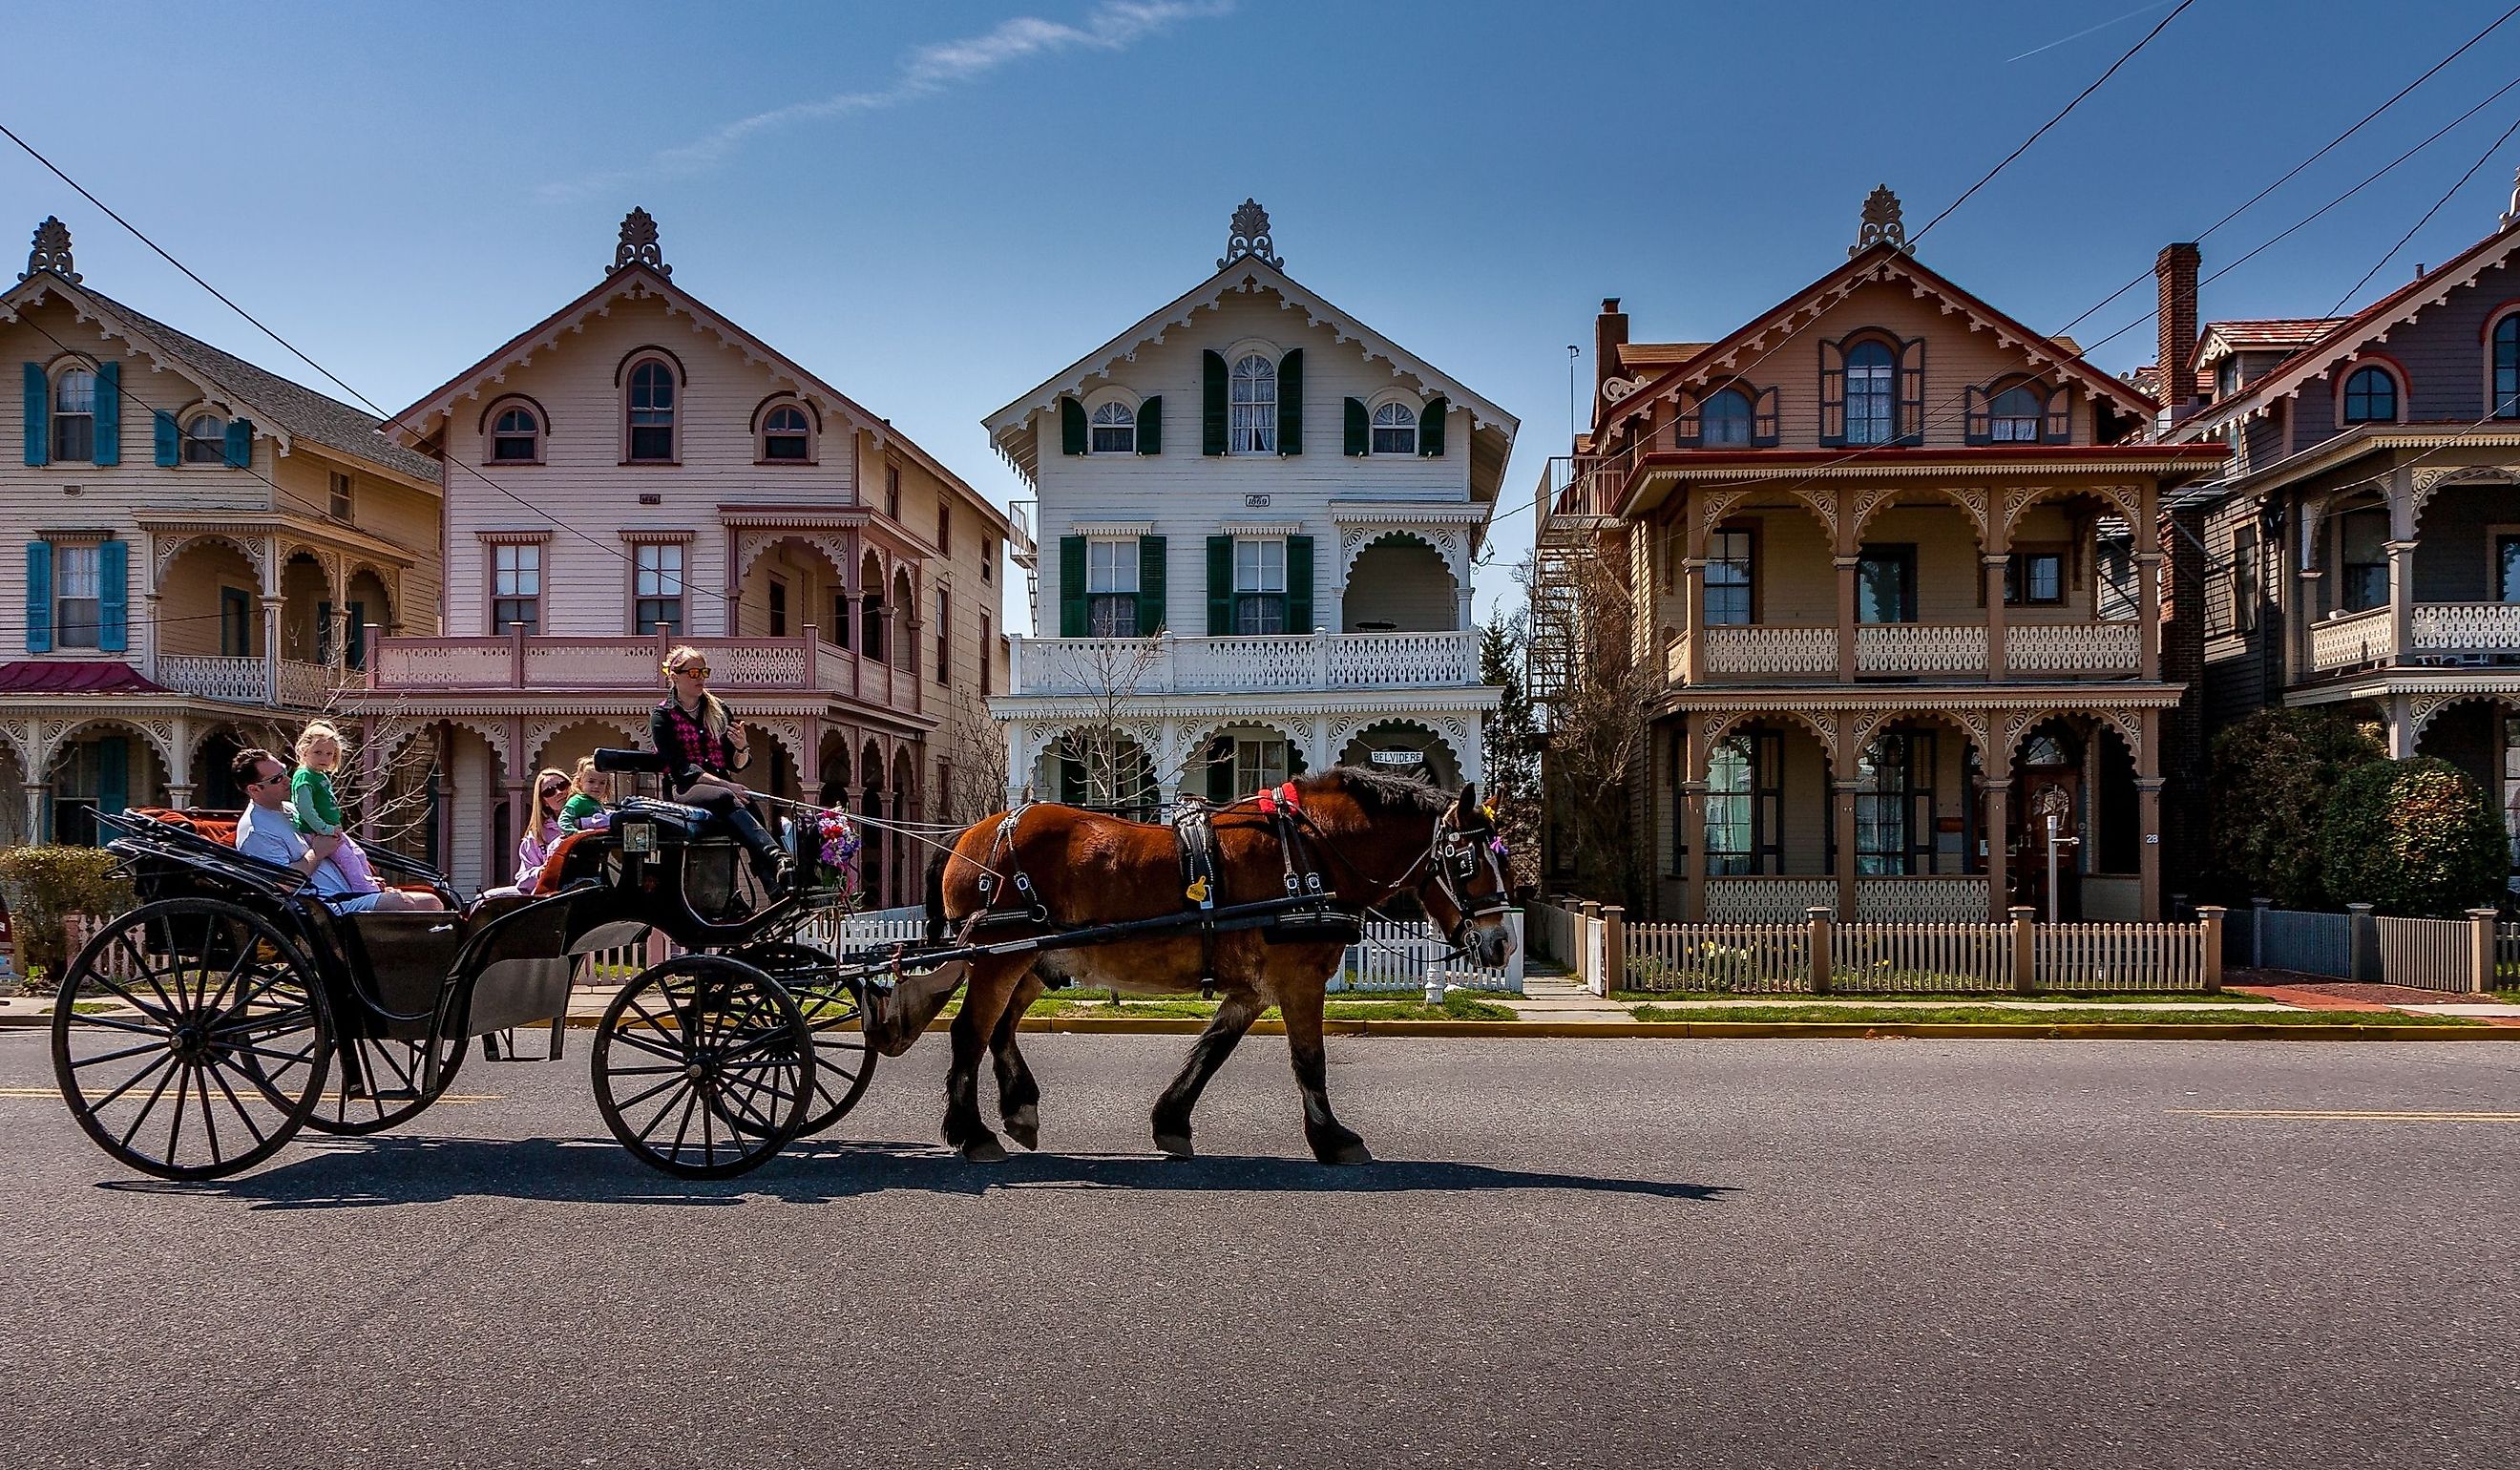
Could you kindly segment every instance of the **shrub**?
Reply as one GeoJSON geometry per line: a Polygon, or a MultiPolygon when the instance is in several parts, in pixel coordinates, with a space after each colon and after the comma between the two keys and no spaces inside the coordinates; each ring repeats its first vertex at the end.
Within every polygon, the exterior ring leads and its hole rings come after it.
{"type": "Polygon", "coordinates": [[[2378,913],[2406,916],[2454,917],[2469,908],[2493,905],[2503,895],[2509,864],[2508,839],[2496,808],[2478,784],[2458,768],[2439,759],[2422,757],[2365,766],[2344,775],[2325,811],[2321,843],[2323,886],[2341,899],[2373,903],[2378,913]]]}
{"type": "Polygon", "coordinates": [[[2225,897],[2239,905],[2261,895],[2287,909],[2319,908],[2361,895],[2334,893],[2323,886],[2320,831],[2332,790],[2347,773],[2386,761],[2385,749],[2375,730],[2326,710],[2262,710],[2218,735],[2212,746],[2208,785],[2212,856],[2225,897]]]}
{"type": "Polygon", "coordinates": [[[16,962],[22,978],[30,978],[37,968],[57,977],[68,958],[62,924],[71,916],[111,917],[127,911],[134,901],[129,881],[114,874],[115,857],[101,848],[48,845],[0,850],[0,897],[5,897],[16,946],[16,962]]]}

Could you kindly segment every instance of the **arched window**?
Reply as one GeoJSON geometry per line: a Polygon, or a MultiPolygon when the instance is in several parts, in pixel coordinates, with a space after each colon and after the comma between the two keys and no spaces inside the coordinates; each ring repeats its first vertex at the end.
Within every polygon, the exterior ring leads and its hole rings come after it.
{"type": "Polygon", "coordinates": [[[1735,736],[1720,742],[1711,755],[1706,784],[1705,812],[1706,870],[1720,876],[1753,872],[1754,831],[1755,759],[1751,741],[1735,736]]]}
{"type": "Polygon", "coordinates": [[[204,412],[192,416],[184,424],[182,447],[182,461],[186,464],[216,465],[225,463],[227,421],[218,415],[204,412]]]}
{"type": "Polygon", "coordinates": [[[542,446],[543,427],[538,414],[530,407],[519,404],[502,408],[493,422],[491,440],[491,460],[497,463],[536,463],[543,459],[542,446]]]}
{"type": "Polygon", "coordinates": [[[71,367],[55,378],[52,416],[51,459],[54,463],[94,461],[97,374],[83,367],[71,367]]]}
{"type": "Polygon", "coordinates": [[[1132,454],[1136,452],[1136,424],[1134,411],[1125,403],[1112,400],[1094,409],[1090,422],[1090,451],[1096,454],[1132,454]]]}
{"type": "Polygon", "coordinates": [[[1996,394],[1989,404],[1989,436],[1993,443],[2041,443],[2046,405],[2045,397],[2032,385],[2024,383],[1996,394]]]}
{"type": "Polygon", "coordinates": [[[1743,447],[1751,444],[1753,433],[1753,408],[1748,396],[1738,389],[1727,387],[1710,395],[1700,403],[1700,444],[1706,447],[1743,447]]]}
{"type": "Polygon", "coordinates": [[[763,415],[758,458],[765,462],[807,463],[811,457],[811,423],[803,408],[794,404],[780,404],[763,415]]]}
{"type": "Polygon", "coordinates": [[[629,377],[626,408],[628,423],[627,458],[633,462],[667,463],[676,460],[676,382],[671,367],[660,359],[649,358],[634,365],[629,377]]]}
{"type": "Polygon", "coordinates": [[[1886,444],[1892,439],[1895,415],[1896,356],[1887,344],[1869,338],[1849,348],[1845,355],[1845,439],[1848,444],[1886,444]]]}
{"type": "Polygon", "coordinates": [[[2499,419],[2520,419],[2520,310],[2504,316],[2495,327],[2492,334],[2491,373],[2494,417],[2499,419]]]}
{"type": "Polygon", "coordinates": [[[1236,454],[1275,453],[1277,445],[1278,412],[1277,367],[1268,357],[1255,353],[1243,356],[1233,367],[1229,396],[1229,453],[1236,454]]]}
{"type": "Polygon", "coordinates": [[[2375,365],[2357,370],[2347,380],[2344,396],[2344,421],[2349,423],[2394,423],[2398,418],[2399,409],[2397,380],[2387,369],[2375,365]]]}
{"type": "Polygon", "coordinates": [[[1374,454],[1415,455],[1418,450],[1418,420],[1416,412],[1406,404],[1397,401],[1381,405],[1374,411],[1371,423],[1371,451],[1374,454]]]}

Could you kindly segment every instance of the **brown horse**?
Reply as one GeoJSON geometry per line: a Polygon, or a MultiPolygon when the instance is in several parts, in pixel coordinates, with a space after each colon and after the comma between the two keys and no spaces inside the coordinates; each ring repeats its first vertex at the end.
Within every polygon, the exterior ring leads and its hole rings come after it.
{"type": "MultiPolygon", "coordinates": [[[[1299,860],[1340,908],[1361,911],[1413,891],[1450,943],[1493,966],[1510,954],[1503,871],[1489,846],[1493,828],[1467,785],[1454,799],[1421,782],[1342,766],[1295,781],[1304,817],[1299,860]]],[[[867,1034],[878,1048],[895,1056],[917,1039],[963,981],[968,989],[953,1029],[943,1139],[973,1161],[995,1162],[1007,1154],[978,1113],[977,1069],[984,1046],[994,1056],[1003,1125],[1024,1148],[1037,1146],[1039,1091],[1015,1043],[1015,1024],[1051,978],[1140,994],[1177,994],[1201,985],[1202,943],[1193,929],[1089,946],[987,956],[906,978],[867,1005],[867,1034]]],[[[1012,877],[1021,871],[1049,916],[991,922],[973,938],[990,944],[1072,928],[1183,913],[1188,908],[1173,830],[1059,805],[1022,807],[1008,832],[1002,813],[968,828],[930,871],[930,938],[987,910],[980,879],[994,873],[1000,905],[1013,901],[1012,877]]],[[[1150,1114],[1154,1142],[1166,1155],[1192,1156],[1191,1113],[1204,1086],[1264,1009],[1279,1006],[1304,1106],[1306,1138],[1325,1164],[1370,1161],[1364,1141],[1335,1119],[1328,1099],[1322,1023],[1327,983],[1341,967],[1344,945],[1335,934],[1273,942],[1263,930],[1242,928],[1214,935],[1211,971],[1220,1008],[1150,1114]]],[[[1277,824],[1249,799],[1217,809],[1218,907],[1282,897],[1286,864],[1277,824]]]]}

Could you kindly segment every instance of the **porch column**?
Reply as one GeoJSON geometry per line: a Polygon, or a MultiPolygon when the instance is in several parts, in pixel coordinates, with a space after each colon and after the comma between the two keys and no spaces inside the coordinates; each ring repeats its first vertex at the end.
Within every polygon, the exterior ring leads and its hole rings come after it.
{"type": "Polygon", "coordinates": [[[143,597],[145,623],[138,633],[139,646],[142,651],[142,674],[153,683],[158,682],[158,662],[161,639],[159,635],[162,598],[158,592],[151,591],[143,597]]]}
{"type": "Polygon", "coordinates": [[[1983,780],[1984,814],[1982,831],[1987,850],[1984,864],[1990,898],[1990,919],[2000,919],[2007,914],[2011,906],[2008,838],[2008,805],[2013,783],[2008,780],[1983,780]]]}
{"type": "Polygon", "coordinates": [[[326,632],[329,652],[327,660],[331,684],[338,687],[346,682],[348,641],[350,630],[348,609],[337,601],[329,616],[329,626],[326,632]]]}
{"type": "Polygon", "coordinates": [[[2287,636],[2289,662],[2285,683],[2298,682],[2314,672],[2312,633],[2318,615],[2321,571],[2315,567],[2305,567],[2299,570],[2296,596],[2289,600],[2287,636]]]}
{"type": "Polygon", "coordinates": [[[1983,581],[1986,611],[1987,654],[1987,677],[1990,682],[2000,682],[2007,677],[2007,649],[2006,646],[2007,612],[2004,596],[2004,577],[2009,553],[1994,552],[1983,557],[1983,581]]]}
{"type": "Polygon", "coordinates": [[[1837,680],[1841,683],[1853,683],[1857,671],[1857,625],[1858,574],[1861,558],[1854,555],[1838,555],[1832,558],[1837,574],[1837,680]]]}
{"type": "Polygon", "coordinates": [[[2138,577],[2139,678],[2146,682],[2157,682],[2160,677],[2160,570],[2163,554],[2154,549],[2134,554],[2138,577]]]}
{"type": "Polygon", "coordinates": [[[179,715],[171,721],[168,759],[167,806],[176,810],[187,809],[194,783],[193,777],[194,732],[189,719],[179,715]]]}
{"type": "Polygon", "coordinates": [[[167,805],[171,810],[182,811],[189,809],[194,790],[193,784],[187,783],[178,783],[170,781],[167,786],[167,805]]]}
{"type": "Polygon", "coordinates": [[[1704,923],[1706,911],[1706,875],[1705,827],[1706,794],[1705,769],[1709,758],[1706,737],[1706,716],[1696,712],[1684,713],[1676,737],[1682,742],[1681,780],[1677,796],[1679,839],[1684,845],[1684,922],[1704,923]]]}
{"type": "Polygon", "coordinates": [[[1704,682],[1704,577],[1706,562],[1701,555],[1683,558],[1682,566],[1685,626],[1683,630],[1683,678],[1686,683],[1693,686],[1704,682]]]}
{"type": "Polygon", "coordinates": [[[2393,540],[2384,544],[2388,559],[2389,596],[2393,629],[2391,667],[2410,663],[2413,601],[2412,557],[2417,545],[2413,540],[2393,540]]]}
{"type": "Polygon", "coordinates": [[[2392,760],[2408,760],[2415,756],[2418,738],[2411,707],[2411,696],[2403,692],[2389,694],[2384,702],[2384,720],[2388,752],[2392,760]]]}
{"type": "MultiPolygon", "coordinates": [[[[2160,773],[2161,711],[2145,710],[2139,716],[2140,747],[2137,754],[2139,835],[2138,844],[2142,921],[2149,923],[2161,922],[2161,793],[2167,782],[2160,773]]],[[[2086,834],[2086,854],[2096,840],[2098,832],[2096,821],[2086,834]]]]}
{"type": "Polygon", "coordinates": [[[264,627],[264,679],[263,703],[275,704],[279,703],[280,686],[279,668],[281,660],[282,635],[282,603],[275,592],[266,596],[262,606],[264,627]]]}
{"type": "Polygon", "coordinates": [[[26,811],[25,839],[31,845],[40,845],[49,841],[51,836],[44,824],[45,806],[51,791],[51,783],[47,780],[29,779],[24,787],[26,811]]]}
{"type": "MultiPolygon", "coordinates": [[[[823,724],[821,715],[809,714],[802,719],[803,731],[797,767],[798,792],[800,798],[810,802],[820,802],[820,755],[823,724]]],[[[810,667],[814,640],[812,628],[806,630],[806,655],[810,667]]],[[[809,689],[813,682],[810,676],[807,681],[809,689]]]]}
{"type": "Polygon", "coordinates": [[[1853,780],[1832,780],[1831,786],[1834,804],[1836,907],[1840,920],[1853,920],[1857,911],[1857,861],[1856,805],[1859,783],[1853,780]]]}

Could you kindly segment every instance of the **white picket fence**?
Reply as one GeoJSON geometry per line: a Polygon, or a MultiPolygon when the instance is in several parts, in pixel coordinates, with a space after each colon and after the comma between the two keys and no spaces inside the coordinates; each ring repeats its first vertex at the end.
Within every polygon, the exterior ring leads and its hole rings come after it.
{"type": "Polygon", "coordinates": [[[1930,922],[1861,922],[1831,925],[1828,987],[1833,992],[1874,994],[2009,991],[2016,989],[2012,923],[1930,922]]]}
{"type": "Polygon", "coordinates": [[[2204,991],[2216,987],[2209,983],[2204,925],[2197,923],[2079,923],[2036,926],[2034,933],[2035,978],[2039,989],[2079,992],[2152,992],[2204,991]]]}
{"type": "Polygon", "coordinates": [[[1729,993],[1799,993],[1811,989],[1810,930],[1807,922],[1714,922],[1696,925],[1648,923],[1626,926],[1626,988],[1646,991],[1695,991],[1729,993]]]}
{"type": "Polygon", "coordinates": [[[2476,949],[2486,951],[2486,967],[2490,969],[2491,940],[2480,944],[2478,924],[2466,919],[2436,919],[2382,916],[2375,919],[2382,981],[2386,984],[2431,990],[2463,993],[2486,988],[2476,973],[2476,949]]]}
{"type": "Polygon", "coordinates": [[[1364,940],[1346,949],[1342,976],[1331,981],[1332,992],[1369,993],[1423,992],[1438,981],[1443,987],[1523,994],[1525,914],[1508,911],[1505,921],[1515,938],[1511,955],[1502,966],[1480,966],[1467,955],[1445,958],[1449,946],[1424,923],[1371,919],[1366,922],[1364,940]]]}
{"type": "Polygon", "coordinates": [[[1849,994],[2154,991],[2210,992],[2221,988],[2220,909],[2206,909],[2197,922],[2036,924],[2026,917],[2005,923],[1940,921],[1840,923],[1823,916],[1799,922],[1620,923],[1619,972],[1608,974],[1609,958],[1587,940],[1606,935],[1611,921],[1573,915],[1576,979],[1598,994],[1611,990],[1758,994],[1849,994]],[[1825,951],[1815,952],[1824,930],[1825,951]]]}

